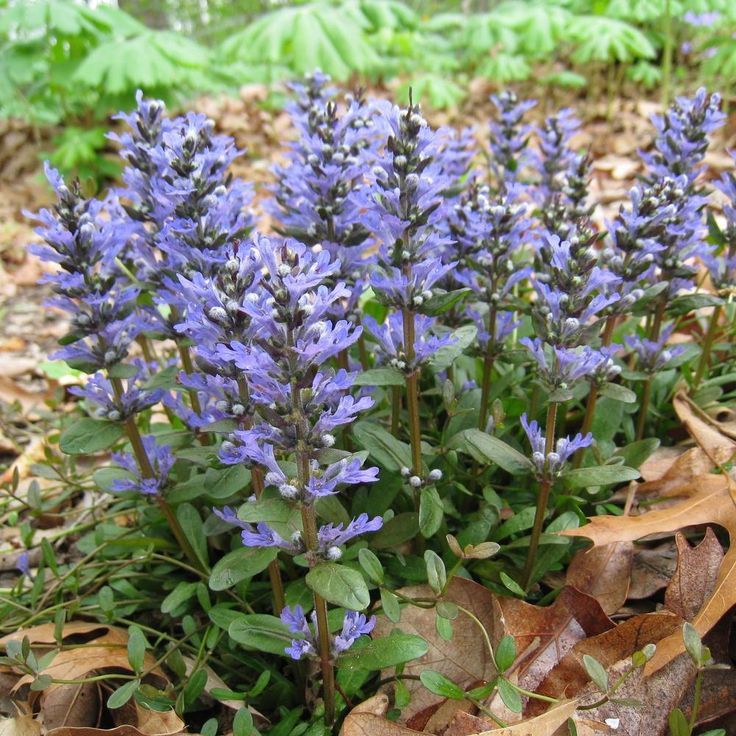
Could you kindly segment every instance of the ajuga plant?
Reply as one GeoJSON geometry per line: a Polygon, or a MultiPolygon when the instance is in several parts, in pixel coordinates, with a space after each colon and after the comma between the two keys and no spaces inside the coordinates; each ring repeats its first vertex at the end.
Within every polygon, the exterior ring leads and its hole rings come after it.
{"type": "MultiPolygon", "coordinates": [[[[44,281],[70,322],[57,358],[90,375],[71,391],[85,416],[63,416],[59,447],[73,459],[55,469],[72,492],[97,486],[105,523],[79,526],[85,563],[45,554],[32,586],[24,556],[19,605],[0,606],[3,628],[73,614],[82,599],[86,616],[145,630],[159,661],[174,673],[171,687],[157,691],[131,647],[134,676],[115,690],[109,703],[116,708],[132,697],[147,707],[174,708],[199,732],[213,736],[219,724],[201,718],[214,701],[243,700],[237,731],[336,733],[347,708],[375,693],[381,678],[396,683],[396,719],[420,687],[447,694],[430,678],[404,677],[404,665],[428,652],[427,616],[434,616],[435,635],[450,642],[465,623],[485,642],[486,629],[455,594],[459,576],[486,586],[495,594],[550,601],[575,542],[550,536],[618,503],[612,491],[639,476],[638,467],[672,429],[669,395],[686,385],[701,405],[728,396],[734,359],[728,350],[736,253],[736,185],[731,172],[715,183],[725,203],[722,216],[713,210],[701,170],[708,139],[722,120],[717,97],[701,92],[655,119],[656,138],[646,157],[648,172],[612,221],[596,232],[586,153],[574,148],[572,112],[552,116],[535,132],[524,119],[532,103],[501,93],[487,143],[487,168],[469,133],[433,128],[411,102],[406,108],[336,92],[321,73],[293,85],[294,139],[264,206],[278,221],[276,233],[259,232],[250,209],[250,187],[228,174],[237,149],[198,113],[170,118],[161,103],[138,96],[138,109],[121,117],[128,129],[117,138],[125,164],[124,187],[93,201],[48,169],[58,204],[39,213],[40,256],[58,265],[44,281]],[[111,463],[87,479],[73,457],[109,449],[111,463]],[[95,549],[118,571],[98,579],[95,549]],[[228,689],[211,687],[213,669],[228,689]]],[[[534,694],[502,675],[460,696],[501,724],[492,704],[496,693],[511,707],[534,694]]]]}

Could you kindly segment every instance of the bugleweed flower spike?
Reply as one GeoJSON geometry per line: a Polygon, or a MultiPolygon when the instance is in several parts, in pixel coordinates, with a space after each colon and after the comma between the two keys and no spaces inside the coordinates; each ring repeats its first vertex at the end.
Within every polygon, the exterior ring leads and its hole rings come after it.
{"type": "MultiPolygon", "coordinates": [[[[148,332],[177,340],[182,368],[189,377],[194,373],[189,349],[175,326],[186,314],[188,302],[181,297],[178,275],[213,274],[225,263],[231,241],[245,235],[253,225],[253,218],[247,209],[252,196],[251,187],[229,176],[228,169],[236,157],[242,154],[235,146],[231,138],[214,133],[214,123],[203,115],[193,113],[173,119],[166,119],[162,102],[145,100],[139,94],[138,109],[128,116],[121,116],[131,129],[118,138],[122,146],[121,155],[129,164],[123,174],[127,187],[118,194],[126,203],[125,208],[134,227],[134,235],[126,252],[126,259],[137,280],[153,295],[154,305],[146,309],[147,319],[153,323],[148,332]]],[[[191,403],[196,416],[203,413],[198,390],[190,389],[191,403]]],[[[187,419],[188,409],[179,403],[181,412],[187,419]]]]}
{"type": "Polygon", "coordinates": [[[512,182],[503,186],[497,194],[492,194],[487,186],[473,185],[449,215],[450,233],[456,242],[457,269],[452,272],[452,277],[459,285],[473,289],[475,299],[466,312],[478,326],[478,341],[483,357],[479,419],[479,428],[484,431],[487,425],[490,389],[495,360],[501,352],[505,340],[519,323],[515,319],[510,303],[514,287],[529,277],[532,268],[523,265],[519,256],[531,225],[526,206],[521,201],[522,187],[512,182]]]}
{"type": "Polygon", "coordinates": [[[619,300],[621,296],[614,290],[619,278],[600,267],[590,238],[580,237],[574,229],[569,241],[562,241],[555,235],[548,236],[540,251],[539,263],[544,264],[544,270],[534,274],[533,284],[538,297],[532,308],[532,322],[539,337],[522,339],[521,343],[527,347],[536,363],[538,376],[547,393],[547,413],[543,447],[541,437],[533,424],[529,424],[527,430],[534,453],[542,453],[543,461],[533,459],[540,484],[534,525],[524,573],[524,585],[528,586],[533,580],[535,561],[545,515],[556,472],[572,453],[589,445],[593,437],[587,434],[578,440],[560,440],[565,448],[573,448],[569,453],[556,450],[555,436],[559,406],[571,399],[575,384],[583,380],[605,380],[616,375],[617,369],[609,353],[586,346],[588,334],[596,334],[606,309],[619,300]],[[555,452],[565,458],[560,460],[555,456],[555,452]]]}
{"type": "MultiPolygon", "coordinates": [[[[652,121],[658,131],[653,152],[641,154],[649,169],[647,180],[655,189],[664,191],[669,200],[657,240],[657,246],[653,253],[656,278],[666,286],[656,298],[654,315],[646,338],[652,344],[659,344],[668,304],[681,290],[692,288],[697,271],[697,261],[707,261],[712,249],[706,241],[707,231],[703,214],[707,199],[696,186],[709,141],[709,135],[724,123],[726,117],[720,110],[721,97],[716,94],[709,95],[702,87],[693,98],[679,97],[663,116],[653,116],[652,121]]],[[[636,435],[639,440],[643,437],[649,408],[653,376],[649,376],[643,387],[636,435]]]]}
{"type": "Polygon", "coordinates": [[[306,581],[314,593],[314,632],[299,609],[285,609],[281,616],[297,635],[287,653],[296,658],[312,656],[320,662],[327,723],[333,722],[335,703],[334,659],[361,635],[371,630],[373,622],[347,611],[341,635],[332,639],[327,621],[327,607],[322,572],[341,558],[343,545],[357,536],[380,529],[382,517],[359,516],[346,525],[318,525],[316,500],[337,493],[340,487],[375,482],[378,468],[363,468],[361,458],[348,455],[331,462],[323,452],[336,444],[335,430],[354,421],[358,414],[373,405],[370,397],[355,399],[348,393],[355,375],[328,367],[330,360],[356,342],[361,330],[345,320],[330,321],[337,302],[349,294],[344,284],[329,285],[339,267],[325,250],[315,254],[297,242],[274,243],[264,237],[257,237],[252,246],[264,268],[256,287],[242,305],[256,339],[249,345],[235,340],[218,348],[218,353],[245,374],[257,417],[252,428],[236,430],[221,446],[220,457],[225,464],[254,463],[266,469],[265,485],[274,488],[285,504],[300,511],[301,524],[288,539],[263,521],[254,524],[239,521],[231,511],[220,512],[225,519],[242,527],[242,540],[246,546],[275,547],[290,555],[304,555],[309,568],[306,581]],[[287,472],[277,458],[294,457],[296,468],[287,472]]]}
{"type": "MultiPolygon", "coordinates": [[[[175,537],[194,564],[199,564],[163,494],[157,493],[164,487],[171,466],[169,446],[157,446],[154,437],[142,437],[136,423],[136,413],[160,401],[164,392],[139,388],[136,383],[149,377],[149,366],[139,362],[134,366],[121,365],[137,335],[151,327],[151,322],[135,310],[135,301],[140,289],[130,285],[118,261],[135,229],[113,197],[103,201],[83,199],[77,182],[68,187],[59,173],[47,166],[45,172],[59,199],[53,210],[42,210],[37,217],[42,226],[36,230],[46,244],[30,248],[43,260],[59,263],[60,271],[41,279],[50,284],[56,295],[49,303],[71,314],[71,331],[63,341],[67,344],[53,356],[67,361],[71,365],[90,373],[97,371],[84,388],[73,391],[97,407],[93,411],[94,417],[122,423],[134,453],[128,459],[119,454],[119,463],[136,477],[129,487],[155,497],[175,537]],[[121,375],[131,375],[124,385],[121,375]]],[[[127,490],[122,485],[115,490],[127,490]]]]}
{"type": "Polygon", "coordinates": [[[497,188],[518,180],[520,172],[530,160],[528,145],[533,126],[522,121],[528,111],[536,105],[536,100],[520,101],[514,92],[504,91],[490,98],[497,110],[498,119],[490,122],[490,167],[495,179],[495,184],[497,188]]]}
{"type": "Polygon", "coordinates": [[[298,99],[286,106],[300,137],[290,146],[287,165],[273,167],[277,182],[273,189],[275,199],[266,201],[266,208],[281,223],[280,231],[309,246],[318,246],[327,251],[340,266],[336,277],[348,285],[351,293],[347,301],[336,305],[341,311],[338,315],[356,319],[355,308],[364,289],[370,257],[365,253],[370,233],[362,224],[360,211],[364,204],[364,172],[371,164],[379,138],[374,121],[375,111],[360,95],[348,96],[343,106],[338,104],[335,90],[329,86],[329,78],[318,72],[306,78],[304,82],[290,85],[298,99]]]}
{"type": "MultiPolygon", "coordinates": [[[[401,314],[401,331],[396,317],[390,327],[393,365],[403,364],[412,464],[411,477],[425,478],[422,458],[419,400],[420,363],[417,359],[419,342],[423,343],[420,352],[426,358],[450,339],[446,337],[430,342],[428,333],[435,327],[433,318],[421,320],[421,332],[417,328],[417,315],[433,295],[433,289],[451,270],[455,264],[446,262],[438,254],[448,242],[441,234],[439,224],[443,217],[443,193],[455,184],[456,180],[446,173],[442,153],[445,137],[431,130],[416,104],[407,108],[383,107],[382,121],[388,133],[385,149],[378,157],[372,172],[372,199],[367,220],[380,243],[379,264],[369,279],[375,292],[389,306],[401,314]]],[[[388,334],[372,322],[365,323],[383,345],[388,345],[388,334]]],[[[399,395],[395,393],[392,428],[398,429],[399,395]]]]}

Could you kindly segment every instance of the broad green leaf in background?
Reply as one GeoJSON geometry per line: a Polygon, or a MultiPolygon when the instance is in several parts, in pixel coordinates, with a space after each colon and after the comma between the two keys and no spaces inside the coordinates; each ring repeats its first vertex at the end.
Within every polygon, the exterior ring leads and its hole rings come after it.
{"type": "Polygon", "coordinates": [[[89,418],[82,418],[77,420],[63,431],[60,438],[60,448],[65,453],[74,455],[95,453],[110,447],[122,437],[124,433],[122,424],[96,420],[89,418]]]}
{"type": "Polygon", "coordinates": [[[320,562],[307,573],[306,580],[308,587],[333,605],[340,606],[353,610],[364,610],[370,603],[370,594],[362,574],[356,570],[333,562],[320,562]]]}

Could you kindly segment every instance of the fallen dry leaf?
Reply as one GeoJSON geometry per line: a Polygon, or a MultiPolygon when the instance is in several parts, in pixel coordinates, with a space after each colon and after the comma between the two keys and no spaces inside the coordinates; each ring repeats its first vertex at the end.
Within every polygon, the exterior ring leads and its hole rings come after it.
{"type": "MultiPolygon", "coordinates": [[[[683,654],[649,677],[640,667],[625,680],[616,693],[616,698],[636,700],[638,704],[629,706],[608,702],[595,709],[586,711],[586,715],[604,723],[609,719],[616,719],[618,726],[614,732],[619,736],[650,736],[666,734],[669,714],[681,701],[695,677],[695,668],[689,657],[683,654]]],[[[613,682],[631,670],[631,660],[627,658],[608,668],[609,681],[613,682]]],[[[600,691],[591,683],[579,693],[580,700],[594,701],[600,697],[600,691]]]]}
{"type": "MultiPolygon", "coordinates": [[[[540,694],[557,698],[567,698],[575,696],[582,691],[590,680],[583,663],[583,657],[587,654],[593,656],[607,669],[620,661],[631,657],[634,652],[641,649],[647,644],[659,642],[681,626],[682,622],[681,618],[669,612],[658,612],[635,616],[623,622],[614,628],[597,636],[587,638],[576,643],[572,649],[546,677],[537,690],[540,694]]],[[[545,705],[539,701],[530,700],[526,709],[527,714],[537,714],[545,705]]]]}
{"type": "Polygon", "coordinates": [[[713,589],[724,554],[723,550],[711,528],[707,528],[705,538],[696,547],[691,547],[684,535],[679,532],[675,536],[678,553],[678,562],[671,581],[665,593],[665,607],[677,614],[687,621],[691,621],[702,608],[708,596],[713,589]]]}
{"type": "Polygon", "coordinates": [[[512,598],[494,598],[494,603],[498,610],[504,633],[515,637],[517,652],[529,652],[520,661],[515,669],[520,685],[525,689],[534,690],[547,675],[578,641],[599,634],[612,628],[614,624],[607,616],[596,599],[571,587],[565,587],[551,606],[540,607],[512,598]]]}
{"type": "MultiPolygon", "coordinates": [[[[429,731],[418,731],[389,720],[384,717],[389,707],[389,698],[384,694],[379,694],[357,706],[346,717],[341,732],[341,736],[414,736],[434,733],[429,731]]],[[[562,701],[540,715],[505,728],[499,728],[472,732],[456,730],[452,732],[445,731],[444,736],[519,736],[553,736],[564,723],[575,713],[577,700],[562,701]]],[[[465,721],[469,724],[477,723],[480,719],[465,721]]]]}
{"type": "MultiPolygon", "coordinates": [[[[624,541],[634,541],[651,534],[666,532],[674,532],[686,527],[701,524],[716,523],[727,529],[732,541],[736,540],[736,508],[729,492],[727,479],[722,475],[710,475],[701,477],[695,489],[691,483],[684,488],[690,495],[673,506],[634,517],[621,517],[605,516],[595,517],[583,528],[563,531],[563,535],[588,537],[598,546],[624,541]]],[[[736,544],[732,544],[722,563],[712,592],[692,622],[701,635],[707,633],[736,602],[736,544]]],[[[685,649],[679,630],[660,645],[654,658],[647,664],[646,670],[649,675],[671,661],[685,649]]]]}
{"type": "Polygon", "coordinates": [[[621,542],[613,544],[579,551],[569,564],[566,577],[566,584],[592,596],[597,599],[605,613],[609,615],[618,611],[627,599],[634,559],[634,545],[630,542],[621,542]]]}
{"type": "Polygon", "coordinates": [[[31,391],[20,385],[10,377],[5,375],[0,375],[0,400],[10,404],[17,402],[21,407],[24,413],[26,414],[36,407],[42,406],[46,400],[53,396],[53,390],[49,389],[38,391],[31,391]]]}
{"type": "Polygon", "coordinates": [[[628,596],[628,600],[640,600],[649,598],[660,590],[665,589],[669,583],[676,568],[677,550],[674,541],[670,540],[651,549],[639,549],[635,550],[628,596]]]}
{"type": "MultiPolygon", "coordinates": [[[[434,610],[408,606],[403,609],[400,624],[394,624],[384,617],[379,616],[374,633],[378,637],[386,636],[394,629],[421,636],[428,642],[429,650],[422,658],[408,663],[403,671],[407,674],[418,675],[425,669],[432,669],[440,672],[461,687],[468,687],[480,682],[490,681],[496,673],[489,653],[482,642],[482,635],[477,626],[469,617],[461,612],[453,623],[453,639],[448,642],[439,637],[436,630],[434,610]]],[[[493,642],[501,639],[502,633],[494,617],[493,594],[489,589],[470,580],[454,577],[449,587],[445,598],[469,610],[478,618],[489,633],[493,642]]],[[[411,703],[402,713],[407,720],[441,702],[442,698],[431,693],[418,681],[408,680],[404,681],[412,696],[411,703]]],[[[432,593],[424,585],[401,590],[404,595],[419,597],[432,593]]]]}
{"type": "MultiPolygon", "coordinates": [[[[38,672],[62,680],[76,680],[87,676],[91,673],[99,670],[120,669],[124,671],[131,671],[127,653],[128,632],[116,627],[100,624],[90,624],[79,622],[70,622],[64,626],[62,642],[75,634],[74,644],[65,644],[65,648],[57,653],[47,666],[38,672]],[[84,638],[84,643],[80,643],[79,638],[84,638]]],[[[39,626],[20,630],[0,639],[0,646],[11,640],[20,640],[27,635],[32,645],[41,645],[45,651],[56,648],[53,624],[44,624],[39,626]]],[[[155,661],[148,651],[143,665],[146,669],[154,667],[155,661]]],[[[34,680],[30,674],[20,678],[15,689],[34,680]]],[[[152,675],[165,679],[163,672],[158,667],[151,670],[152,675]]]]}
{"type": "Polygon", "coordinates": [[[479,733],[473,736],[554,736],[558,730],[574,713],[578,704],[578,700],[568,700],[555,705],[539,716],[521,722],[507,728],[499,728],[479,733]]]}
{"type": "Polygon", "coordinates": [[[40,736],[41,730],[41,724],[31,716],[27,715],[20,715],[12,718],[0,719],[0,736],[40,736]]]}
{"type": "Polygon", "coordinates": [[[49,731],[45,736],[150,736],[147,733],[131,725],[122,725],[109,729],[104,729],[88,727],[61,727],[49,731]]]}
{"type": "Polygon", "coordinates": [[[699,408],[684,392],[680,391],[675,396],[673,400],[673,406],[677,415],[687,430],[710,459],[715,466],[727,463],[736,455],[736,441],[721,431],[717,422],[699,408]]]}
{"type": "Polygon", "coordinates": [[[95,726],[98,720],[100,704],[98,683],[86,683],[75,685],[54,685],[41,692],[39,699],[39,717],[42,722],[45,731],[64,726],[72,726],[76,727],[95,726]]]}

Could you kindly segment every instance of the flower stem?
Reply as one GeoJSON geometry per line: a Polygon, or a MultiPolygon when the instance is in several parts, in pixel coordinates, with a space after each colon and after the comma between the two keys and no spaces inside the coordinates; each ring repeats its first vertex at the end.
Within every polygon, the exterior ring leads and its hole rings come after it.
{"type": "Polygon", "coordinates": [[[391,423],[391,432],[394,436],[398,436],[398,432],[400,424],[401,402],[401,390],[400,386],[392,386],[392,400],[391,423]]]}
{"type": "Polygon", "coordinates": [[[495,304],[489,307],[488,324],[489,335],[484,357],[481,394],[479,417],[479,430],[485,431],[487,420],[490,390],[492,374],[495,360],[494,347],[494,338],[496,330],[496,318],[497,312],[495,304]]]}
{"type": "MultiPolygon", "coordinates": [[[[335,718],[335,683],[334,664],[331,657],[329,628],[327,616],[327,603],[319,594],[313,591],[313,595],[317,624],[317,635],[322,676],[326,725],[331,726],[335,718]]],[[[291,379],[291,397],[294,414],[296,445],[297,484],[304,500],[310,477],[310,454],[307,442],[308,421],[304,414],[300,387],[296,378],[291,379]]],[[[303,500],[301,510],[304,540],[307,558],[311,567],[316,564],[319,546],[316,513],[313,503],[303,500]]],[[[290,328],[287,332],[287,345],[294,345],[290,328]]]]}
{"type": "Polygon", "coordinates": [[[713,344],[722,312],[722,305],[717,305],[713,310],[706,335],[704,341],[702,351],[693,381],[692,388],[697,390],[707,370],[710,362],[710,357],[713,344]]]}
{"type": "MultiPolygon", "coordinates": [[[[591,384],[587,400],[585,413],[580,431],[585,436],[591,430],[595,414],[595,410],[598,398],[598,386],[591,384]]],[[[602,347],[609,347],[612,341],[613,333],[617,319],[616,315],[611,315],[607,318],[601,340],[602,347]]],[[[576,453],[573,463],[573,468],[579,468],[581,464],[584,454],[584,448],[582,448],[576,453]]]]}
{"type": "MultiPolygon", "coordinates": [[[[647,379],[643,389],[635,439],[639,440],[643,438],[649,406],[651,400],[652,386],[654,379],[654,374],[651,374],[647,379]]],[[[649,333],[649,339],[656,342],[659,338],[666,308],[666,299],[660,299],[657,308],[649,333]]]]}
{"type": "Polygon", "coordinates": [[[702,686],[704,674],[704,670],[700,667],[696,675],[692,710],[689,722],[690,732],[694,730],[697,719],[698,713],[700,709],[702,693],[702,686]]]}
{"type": "MultiPolygon", "coordinates": [[[[335,685],[334,666],[330,652],[330,645],[329,628],[327,616],[327,603],[317,592],[313,593],[316,614],[320,664],[323,682],[323,694],[325,709],[325,720],[328,726],[334,722],[335,716],[335,685]]],[[[316,515],[313,505],[304,504],[302,508],[302,518],[304,530],[304,539],[307,552],[317,550],[318,545],[316,515]]]]}
{"type": "MultiPolygon", "coordinates": [[[[188,374],[194,374],[194,369],[190,352],[188,347],[178,343],[178,350],[184,371],[188,374]]],[[[196,390],[190,389],[188,392],[193,410],[199,415],[201,415],[201,406],[198,395],[196,390]]]]}
{"type": "MultiPolygon", "coordinates": [[[[269,563],[268,572],[273,596],[274,608],[274,612],[277,616],[285,606],[284,588],[279,565],[278,560],[274,559],[269,563]]],[[[254,493],[257,499],[260,499],[264,489],[264,476],[262,468],[254,465],[251,469],[251,482],[254,493]]],[[[238,385],[240,398],[245,406],[249,405],[250,401],[248,384],[244,374],[238,378],[238,385]]],[[[248,415],[243,422],[244,428],[249,429],[253,426],[252,418],[248,415]]]]}
{"type": "MultiPolygon", "coordinates": [[[[173,510],[162,494],[157,494],[156,498],[160,509],[166,519],[172,533],[185,555],[197,570],[203,570],[203,566],[186,537],[173,510]]],[[[134,418],[130,416],[125,421],[126,434],[130,443],[142,476],[148,479],[155,478],[155,473],[134,418]]],[[[119,401],[123,391],[121,379],[114,377],[109,377],[116,397],[119,401]]]]}
{"type": "MultiPolygon", "coordinates": [[[[406,376],[406,389],[412,464],[412,471],[414,475],[422,476],[421,437],[421,430],[419,408],[419,370],[415,369],[406,376]]],[[[404,347],[409,365],[413,363],[415,356],[414,350],[415,334],[414,312],[405,308],[402,313],[403,317],[404,347]]]]}
{"type": "MultiPolygon", "coordinates": [[[[552,480],[547,469],[540,485],[537,501],[534,524],[531,537],[529,550],[524,570],[522,587],[527,590],[532,580],[541,535],[544,524],[544,520],[552,486],[552,480]]],[[[558,406],[556,402],[549,402],[547,410],[545,444],[545,457],[549,456],[554,447],[555,433],[558,406]]]]}

